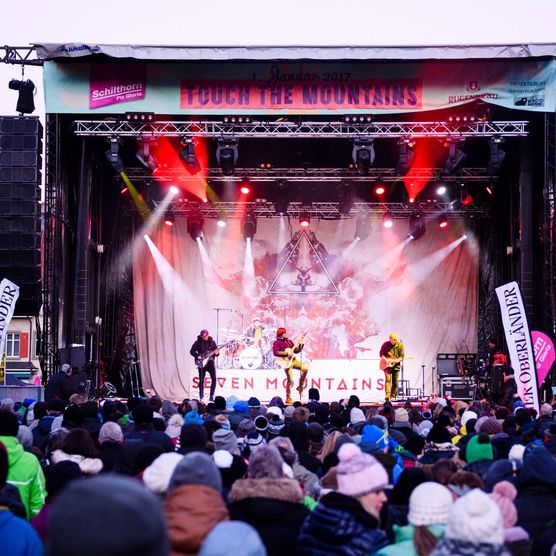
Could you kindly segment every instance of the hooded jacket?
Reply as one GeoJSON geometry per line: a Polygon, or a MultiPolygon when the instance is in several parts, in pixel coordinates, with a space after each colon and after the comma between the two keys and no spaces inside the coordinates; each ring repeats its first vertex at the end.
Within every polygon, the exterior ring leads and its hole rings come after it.
{"type": "Polygon", "coordinates": [[[7,482],[18,488],[22,502],[26,509],[27,519],[30,519],[39,513],[45,502],[46,495],[45,480],[44,475],[37,458],[32,454],[24,451],[23,447],[19,442],[16,437],[10,436],[0,436],[0,440],[4,445],[8,453],[9,468],[8,473],[7,482]]]}
{"type": "Polygon", "coordinates": [[[88,458],[84,456],[76,454],[68,454],[59,449],[54,451],[51,457],[51,462],[54,464],[64,461],[70,461],[78,464],[83,474],[88,475],[96,475],[102,471],[103,467],[103,461],[98,458],[88,458]]]}

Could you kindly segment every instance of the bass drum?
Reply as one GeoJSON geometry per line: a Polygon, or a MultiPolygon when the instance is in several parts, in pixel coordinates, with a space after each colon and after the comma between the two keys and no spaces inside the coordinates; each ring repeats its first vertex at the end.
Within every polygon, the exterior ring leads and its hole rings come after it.
{"type": "Polygon", "coordinates": [[[258,347],[254,346],[249,346],[240,353],[239,358],[241,368],[246,369],[257,369],[261,368],[263,361],[263,353],[258,347]]]}

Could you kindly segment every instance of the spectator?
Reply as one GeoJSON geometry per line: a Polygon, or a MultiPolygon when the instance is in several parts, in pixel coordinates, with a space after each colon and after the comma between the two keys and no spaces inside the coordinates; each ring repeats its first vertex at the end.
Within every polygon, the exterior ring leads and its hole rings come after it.
{"type": "Polygon", "coordinates": [[[62,365],[61,370],[49,378],[48,382],[45,389],[45,399],[48,404],[53,400],[58,399],[67,404],[71,395],[78,392],[80,388],[80,383],[81,379],[78,373],[73,373],[70,365],[66,363],[62,365]]]}
{"type": "Polygon", "coordinates": [[[63,461],[72,461],[78,464],[82,472],[86,475],[96,475],[102,470],[103,466],[102,460],[99,457],[100,453],[95,446],[90,434],[87,430],[80,428],[75,428],[69,432],[62,443],[61,448],[54,451],[50,459],[53,464],[63,461]]]}
{"type": "Polygon", "coordinates": [[[121,427],[115,422],[107,421],[109,422],[104,423],[100,429],[98,438],[100,447],[100,458],[103,464],[103,472],[107,472],[112,471],[119,456],[124,439],[123,433],[121,427]]]}
{"type": "MultiPolygon", "coordinates": [[[[494,454],[492,445],[489,436],[483,433],[473,436],[468,443],[465,452],[465,460],[467,464],[464,468],[465,471],[469,471],[475,473],[481,477],[482,479],[492,464],[494,459],[494,454]]],[[[486,422],[488,423],[488,418],[486,422]]]]}
{"type": "Polygon", "coordinates": [[[152,492],[164,498],[168,491],[170,480],[177,465],[182,460],[183,456],[174,452],[175,453],[164,453],[159,455],[144,471],[142,478],[145,485],[152,492]]]}
{"type": "Polygon", "coordinates": [[[195,424],[191,424],[187,425],[183,425],[180,434],[180,447],[177,452],[183,455],[196,451],[205,452],[208,439],[207,431],[203,425],[195,424]]]}
{"type": "Polygon", "coordinates": [[[125,439],[138,439],[145,443],[156,444],[160,446],[163,452],[170,452],[174,451],[174,444],[168,435],[163,432],[155,430],[153,426],[153,413],[151,408],[145,403],[141,403],[134,408],[132,412],[134,423],[135,425],[133,431],[125,434],[125,439]]]}
{"type": "Polygon", "coordinates": [[[267,556],[266,550],[259,535],[255,529],[246,523],[239,521],[226,521],[220,523],[214,527],[205,540],[198,555],[201,556],[267,556]]]}

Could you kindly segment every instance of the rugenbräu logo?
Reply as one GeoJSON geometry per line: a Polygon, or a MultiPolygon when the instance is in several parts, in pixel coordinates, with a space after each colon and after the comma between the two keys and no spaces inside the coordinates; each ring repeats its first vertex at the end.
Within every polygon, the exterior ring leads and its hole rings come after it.
{"type": "Polygon", "coordinates": [[[100,64],[91,64],[90,73],[89,109],[94,109],[116,104],[145,99],[146,77],[145,66],[142,64],[98,63],[100,64]]]}

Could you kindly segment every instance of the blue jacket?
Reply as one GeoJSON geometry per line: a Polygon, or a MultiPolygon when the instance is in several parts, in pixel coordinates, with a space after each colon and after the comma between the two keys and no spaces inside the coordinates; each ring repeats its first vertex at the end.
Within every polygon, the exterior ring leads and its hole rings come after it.
{"type": "Polygon", "coordinates": [[[16,517],[8,510],[0,510],[0,545],[2,548],[2,554],[22,556],[42,556],[44,552],[43,546],[37,534],[34,530],[27,522],[20,518],[16,517]]]}
{"type": "Polygon", "coordinates": [[[336,492],[332,492],[323,497],[315,509],[305,520],[298,537],[297,553],[308,556],[326,556],[330,555],[347,556],[366,556],[375,552],[389,543],[384,531],[378,529],[379,524],[377,520],[365,511],[357,499],[336,492]]]}

